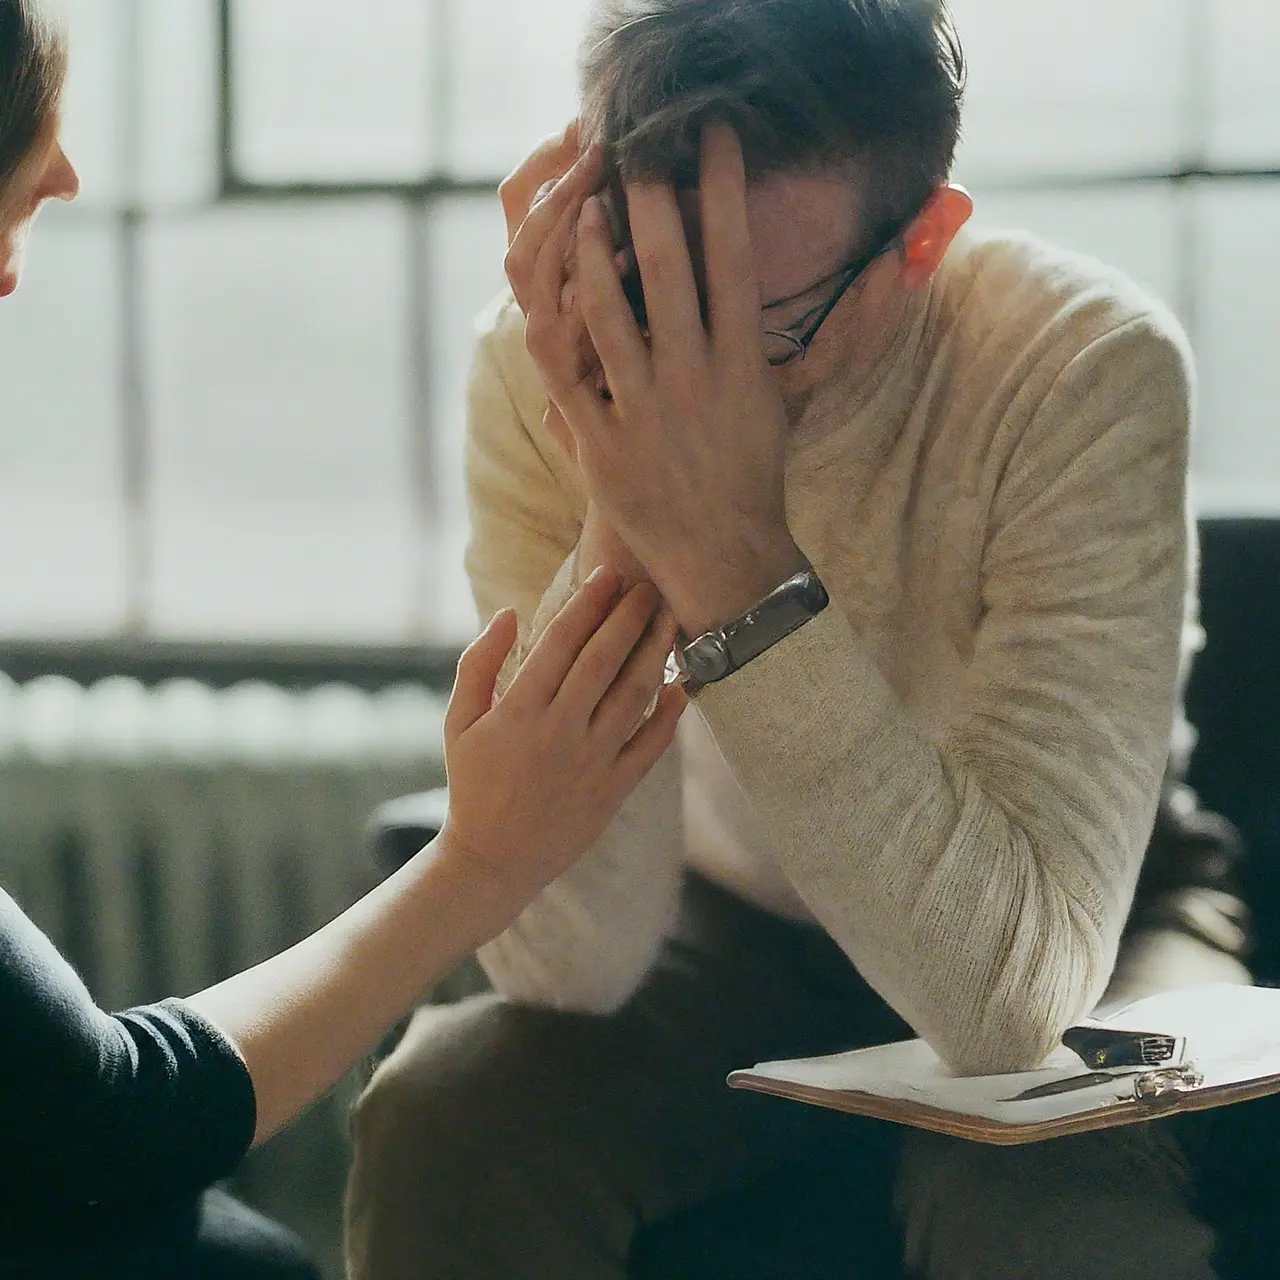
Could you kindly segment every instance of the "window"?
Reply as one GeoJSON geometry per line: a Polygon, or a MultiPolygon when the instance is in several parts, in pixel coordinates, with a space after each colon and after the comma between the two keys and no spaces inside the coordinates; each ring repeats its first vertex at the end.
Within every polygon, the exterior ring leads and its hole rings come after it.
{"type": "MultiPolygon", "coordinates": [[[[493,187],[528,148],[574,113],[574,55],[588,0],[63,0],[73,38],[66,138],[85,179],[80,203],[48,211],[32,244],[29,285],[0,309],[9,409],[0,428],[0,537],[30,552],[0,557],[0,634],[325,645],[455,646],[475,624],[460,560],[466,534],[462,479],[463,396],[474,315],[502,284],[503,226],[493,187]]],[[[1006,0],[952,0],[972,69],[966,131],[957,176],[976,192],[979,224],[1018,224],[1114,262],[1173,304],[1190,328],[1202,363],[1202,411],[1196,463],[1208,511],[1280,513],[1271,351],[1280,343],[1280,264],[1264,231],[1280,214],[1280,122],[1270,82],[1280,55],[1280,7],[1268,0],[1081,0],[1069,5],[1006,0]]]]}

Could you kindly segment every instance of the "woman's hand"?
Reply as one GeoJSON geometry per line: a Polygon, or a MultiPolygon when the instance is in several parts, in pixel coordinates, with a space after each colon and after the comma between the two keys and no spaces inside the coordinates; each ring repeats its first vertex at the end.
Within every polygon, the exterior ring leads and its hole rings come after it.
{"type": "Polygon", "coordinates": [[[450,858],[490,886],[496,912],[513,918],[538,892],[575,862],[604,830],[623,801],[671,744],[686,698],[676,687],[662,687],[663,670],[675,638],[675,623],[649,582],[622,593],[618,573],[604,567],[594,572],[546,629],[501,700],[493,701],[497,675],[516,638],[515,614],[504,610],[463,655],[445,722],[445,750],[449,787],[449,815],[440,838],[439,856],[450,858]],[[645,712],[657,694],[656,708],[646,720],[645,712]]]}
{"type": "Polygon", "coordinates": [[[648,584],[617,598],[620,581],[606,569],[593,577],[558,614],[497,705],[493,700],[497,676],[516,635],[514,614],[502,612],[463,656],[444,727],[451,807],[445,828],[433,843],[330,923],[286,951],[189,999],[190,1006],[235,1042],[252,1077],[257,1111],[255,1142],[266,1138],[333,1083],[421,998],[422,993],[482,943],[504,929],[536,894],[587,849],[624,799],[671,742],[685,699],[675,687],[664,690],[651,717],[640,723],[658,685],[675,626],[648,584]]]}
{"type": "MultiPolygon", "coordinates": [[[[278,956],[190,998],[190,1005],[236,1043],[253,1080],[257,1113],[256,1142],[265,1138],[331,1085],[433,984],[481,944],[505,929],[540,891],[587,851],[625,799],[671,744],[686,698],[676,686],[662,688],[663,670],[675,638],[676,623],[649,582],[627,589],[615,568],[601,568],[588,579],[547,628],[499,701],[494,698],[499,672],[517,637],[513,612],[500,612],[461,658],[444,728],[450,807],[445,827],[433,843],[332,922],[278,956]]],[[[612,564],[624,550],[597,515],[581,553],[612,564]]],[[[535,173],[516,174],[503,197],[510,218],[526,203],[535,173]]]]}

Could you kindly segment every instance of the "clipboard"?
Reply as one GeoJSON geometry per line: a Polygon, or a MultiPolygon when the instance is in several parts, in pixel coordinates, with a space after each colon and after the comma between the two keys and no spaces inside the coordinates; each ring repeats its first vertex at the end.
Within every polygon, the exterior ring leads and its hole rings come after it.
{"type": "Polygon", "coordinates": [[[994,1145],[1016,1145],[1151,1120],[1177,1113],[1205,1110],[1280,1092],[1280,990],[1216,984],[1161,993],[1070,1029],[1046,1063],[1035,1071],[989,1076],[954,1076],[923,1040],[904,1041],[825,1057],[771,1062],[729,1074],[728,1085],[994,1145]]]}

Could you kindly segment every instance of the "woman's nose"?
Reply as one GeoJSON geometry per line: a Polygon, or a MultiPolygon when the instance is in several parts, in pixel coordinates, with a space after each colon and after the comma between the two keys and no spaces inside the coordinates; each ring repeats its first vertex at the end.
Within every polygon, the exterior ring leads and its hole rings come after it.
{"type": "Polygon", "coordinates": [[[40,189],[40,196],[44,199],[54,199],[70,202],[76,198],[80,189],[80,179],[77,171],[65,152],[61,144],[58,144],[50,158],[40,189]]]}

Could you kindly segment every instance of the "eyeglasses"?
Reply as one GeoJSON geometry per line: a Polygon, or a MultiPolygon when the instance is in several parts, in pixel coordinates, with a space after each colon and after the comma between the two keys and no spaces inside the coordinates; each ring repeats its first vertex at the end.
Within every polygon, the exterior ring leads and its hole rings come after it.
{"type": "MultiPolygon", "coordinates": [[[[764,329],[764,352],[769,366],[778,367],[805,357],[822,326],[842,299],[876,262],[899,242],[914,219],[914,213],[868,252],[802,291],[801,296],[829,280],[838,280],[835,290],[813,316],[785,329],[764,329]]],[[[634,265],[624,274],[621,282],[624,294],[642,332],[648,336],[647,310],[640,276],[634,265]]],[[[628,244],[625,219],[620,213],[626,203],[607,188],[603,195],[616,245],[628,244]]]]}
{"type": "Polygon", "coordinates": [[[848,292],[878,260],[898,243],[910,224],[910,219],[873,249],[834,273],[833,277],[839,281],[833,293],[819,309],[812,319],[785,329],[764,329],[764,351],[768,364],[773,367],[779,367],[795,360],[804,358],[822,326],[848,292]]]}

